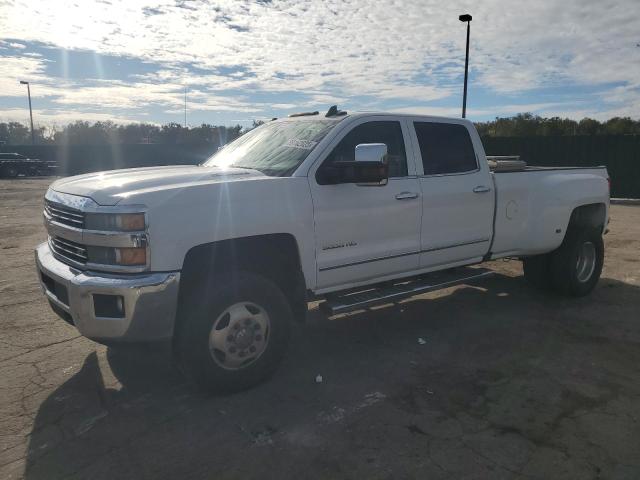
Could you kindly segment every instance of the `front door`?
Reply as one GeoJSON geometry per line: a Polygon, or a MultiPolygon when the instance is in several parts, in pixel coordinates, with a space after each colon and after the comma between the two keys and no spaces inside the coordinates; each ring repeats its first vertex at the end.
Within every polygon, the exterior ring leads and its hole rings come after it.
{"type": "Polygon", "coordinates": [[[407,161],[406,127],[400,121],[381,118],[373,121],[369,118],[355,123],[347,131],[337,138],[333,147],[316,172],[336,161],[353,161],[356,145],[364,143],[383,143],[387,145],[389,165],[389,180],[387,184],[378,186],[350,184],[324,185],[318,183],[317,174],[312,174],[309,178],[314,208],[318,289],[350,285],[418,269],[419,265],[421,210],[420,185],[415,173],[415,167],[412,161],[407,161]]]}

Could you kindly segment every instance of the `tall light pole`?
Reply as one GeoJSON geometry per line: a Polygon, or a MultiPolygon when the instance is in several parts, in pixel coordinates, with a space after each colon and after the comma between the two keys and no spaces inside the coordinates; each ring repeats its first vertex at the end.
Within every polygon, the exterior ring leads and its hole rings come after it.
{"type": "Polygon", "coordinates": [[[463,97],[462,118],[466,117],[467,90],[468,76],[469,51],[470,31],[470,23],[472,19],[472,16],[468,14],[464,14],[459,16],[459,20],[462,22],[467,22],[466,50],[465,63],[464,86],[463,97]]]}
{"type": "Polygon", "coordinates": [[[35,144],[35,139],[33,121],[32,108],[30,92],[30,86],[29,82],[25,81],[20,81],[20,84],[25,85],[27,85],[28,93],[28,97],[30,116],[31,134],[32,140],[32,144],[35,144]]]}
{"type": "Polygon", "coordinates": [[[184,91],[184,128],[187,128],[187,89],[185,86],[184,91]]]}

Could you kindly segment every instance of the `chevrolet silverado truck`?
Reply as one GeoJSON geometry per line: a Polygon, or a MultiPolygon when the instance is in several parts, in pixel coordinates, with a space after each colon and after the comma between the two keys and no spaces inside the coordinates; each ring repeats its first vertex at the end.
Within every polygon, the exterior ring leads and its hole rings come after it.
{"type": "Polygon", "coordinates": [[[522,259],[526,279],[535,286],[572,296],[588,295],[600,277],[604,257],[603,236],[608,222],[609,181],[606,168],[529,168],[521,162],[487,157],[472,122],[462,119],[379,113],[347,114],[333,107],[325,116],[314,112],[268,122],[222,148],[201,165],[139,168],[87,174],[54,181],[44,196],[44,220],[49,239],[35,250],[38,277],[51,307],[83,335],[102,343],[170,341],[182,371],[204,389],[231,390],[246,388],[270,376],[285,353],[291,322],[304,320],[310,301],[320,301],[321,309],[331,315],[478,279],[490,273],[476,264],[505,257],[522,259]]]}

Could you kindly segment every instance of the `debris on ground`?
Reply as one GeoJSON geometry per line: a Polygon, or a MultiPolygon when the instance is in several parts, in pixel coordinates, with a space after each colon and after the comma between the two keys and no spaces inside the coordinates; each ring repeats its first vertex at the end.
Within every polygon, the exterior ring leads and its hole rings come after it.
{"type": "Polygon", "coordinates": [[[413,434],[417,434],[426,436],[427,434],[425,431],[416,425],[414,424],[410,424],[412,425],[407,425],[406,427],[409,431],[409,432],[413,434]]]}

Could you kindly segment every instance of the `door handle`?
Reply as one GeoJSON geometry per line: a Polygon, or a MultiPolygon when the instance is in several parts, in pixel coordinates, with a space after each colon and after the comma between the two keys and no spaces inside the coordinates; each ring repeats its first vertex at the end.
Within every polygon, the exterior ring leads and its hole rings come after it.
{"type": "Polygon", "coordinates": [[[492,190],[488,187],[484,186],[476,186],[473,190],[474,193],[486,193],[491,191],[492,190]]]}
{"type": "Polygon", "coordinates": [[[394,196],[398,200],[414,199],[418,197],[418,193],[412,192],[402,192],[394,196]]]}

